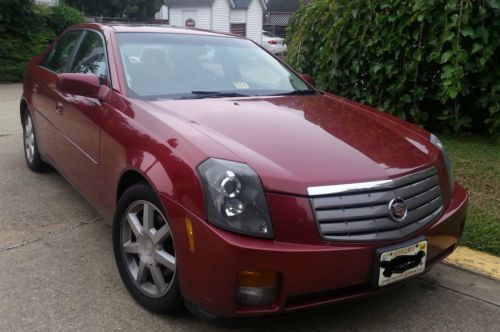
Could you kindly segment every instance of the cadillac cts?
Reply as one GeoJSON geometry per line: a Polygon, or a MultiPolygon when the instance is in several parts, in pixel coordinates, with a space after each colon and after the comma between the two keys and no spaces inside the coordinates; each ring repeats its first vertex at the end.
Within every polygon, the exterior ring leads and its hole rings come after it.
{"type": "Polygon", "coordinates": [[[435,135],[390,115],[313,88],[307,75],[299,75],[253,42],[240,37],[203,31],[160,27],[84,24],[69,28],[45,52],[29,61],[19,110],[24,130],[24,150],[28,168],[38,172],[50,165],[62,174],[112,225],[114,253],[119,274],[133,298],[151,311],[171,312],[184,302],[194,313],[226,317],[279,313],[344,300],[372,293],[426,271],[455,249],[466,219],[467,193],[453,178],[443,145],[435,135]]]}

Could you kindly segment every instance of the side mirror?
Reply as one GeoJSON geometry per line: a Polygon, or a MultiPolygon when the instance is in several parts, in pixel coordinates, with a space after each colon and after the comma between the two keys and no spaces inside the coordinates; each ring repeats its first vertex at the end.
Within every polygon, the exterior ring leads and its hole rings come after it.
{"type": "Polygon", "coordinates": [[[101,85],[99,79],[96,75],[91,74],[71,73],[63,73],[57,75],[57,81],[56,85],[58,89],[62,92],[70,94],[88,97],[93,98],[98,98],[101,85]]]}
{"type": "Polygon", "coordinates": [[[305,81],[313,86],[315,86],[315,82],[313,78],[310,75],[306,73],[302,73],[301,75],[300,73],[301,78],[305,81]]]}

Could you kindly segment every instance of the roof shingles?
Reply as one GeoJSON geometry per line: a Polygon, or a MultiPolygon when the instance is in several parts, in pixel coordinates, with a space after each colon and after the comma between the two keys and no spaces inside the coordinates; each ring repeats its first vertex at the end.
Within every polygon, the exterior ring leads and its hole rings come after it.
{"type": "MultiPolygon", "coordinates": [[[[169,7],[209,7],[213,5],[213,0],[165,0],[165,5],[169,7]]],[[[252,1],[253,0],[232,0],[235,9],[247,9],[252,1]]]]}
{"type": "Polygon", "coordinates": [[[191,7],[204,6],[202,7],[212,6],[213,0],[165,0],[165,5],[169,7],[191,7]]]}
{"type": "MultiPolygon", "coordinates": [[[[300,6],[300,1],[298,0],[269,0],[267,3],[267,10],[271,12],[293,12],[297,11],[300,6]]],[[[307,4],[313,1],[311,0],[304,0],[302,1],[306,4],[307,4]]]]}
{"type": "Polygon", "coordinates": [[[252,0],[233,0],[235,5],[235,8],[238,9],[248,9],[249,6],[252,0]]]}

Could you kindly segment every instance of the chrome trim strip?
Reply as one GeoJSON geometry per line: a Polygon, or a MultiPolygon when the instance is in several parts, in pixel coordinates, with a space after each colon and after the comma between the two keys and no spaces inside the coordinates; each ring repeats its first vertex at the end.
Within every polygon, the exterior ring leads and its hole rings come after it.
{"type": "Polygon", "coordinates": [[[403,186],[406,184],[430,177],[437,173],[437,169],[433,166],[426,169],[394,179],[356,183],[310,187],[307,188],[309,196],[318,196],[334,194],[357,192],[367,190],[388,189],[403,186]]]}

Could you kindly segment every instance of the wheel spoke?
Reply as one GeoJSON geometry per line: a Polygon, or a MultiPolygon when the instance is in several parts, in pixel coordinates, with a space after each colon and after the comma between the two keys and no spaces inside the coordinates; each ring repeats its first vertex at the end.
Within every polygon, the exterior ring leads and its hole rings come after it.
{"type": "Polygon", "coordinates": [[[173,272],[176,270],[176,261],[175,257],[163,250],[156,250],[155,253],[155,260],[160,264],[164,266],[168,269],[173,272]]]}
{"type": "Polygon", "coordinates": [[[152,238],[153,242],[155,245],[163,242],[168,238],[170,237],[170,230],[168,225],[166,224],[164,225],[152,235],[152,238]]]}
{"type": "Polygon", "coordinates": [[[142,227],[139,220],[138,219],[136,214],[134,213],[129,213],[127,216],[127,220],[133,232],[136,237],[140,235],[142,232],[142,227]]]}
{"type": "Polygon", "coordinates": [[[32,131],[32,125],[31,116],[28,116],[27,121],[27,129],[30,134],[32,131]]]}
{"type": "Polygon", "coordinates": [[[138,268],[136,280],[140,285],[144,283],[146,281],[147,275],[146,266],[145,262],[141,260],[139,263],[138,268]]]}
{"type": "Polygon", "coordinates": [[[143,206],[143,226],[145,231],[147,232],[152,228],[154,227],[154,210],[150,204],[146,203],[143,206]]]}
{"type": "Polygon", "coordinates": [[[127,253],[132,254],[139,254],[140,252],[140,246],[137,242],[133,242],[129,241],[127,243],[123,244],[124,251],[127,253]]]}
{"type": "Polygon", "coordinates": [[[150,267],[150,272],[155,285],[157,288],[158,292],[161,292],[166,285],[166,283],[163,275],[160,268],[157,266],[154,265],[150,267]]]}

